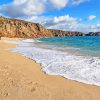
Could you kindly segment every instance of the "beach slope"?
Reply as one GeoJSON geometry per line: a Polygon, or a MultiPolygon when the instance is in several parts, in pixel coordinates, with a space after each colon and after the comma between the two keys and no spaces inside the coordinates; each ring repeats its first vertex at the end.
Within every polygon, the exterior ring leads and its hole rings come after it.
{"type": "MultiPolygon", "coordinates": [[[[84,84],[66,79],[59,76],[54,76],[48,75],[41,71],[41,65],[36,63],[36,62],[29,59],[17,53],[12,52],[9,50],[7,49],[16,47],[16,45],[15,44],[5,43],[1,38],[0,43],[0,100],[99,100],[100,98],[100,87],[89,85],[84,84]]],[[[9,40],[8,38],[7,40],[9,40]]]]}

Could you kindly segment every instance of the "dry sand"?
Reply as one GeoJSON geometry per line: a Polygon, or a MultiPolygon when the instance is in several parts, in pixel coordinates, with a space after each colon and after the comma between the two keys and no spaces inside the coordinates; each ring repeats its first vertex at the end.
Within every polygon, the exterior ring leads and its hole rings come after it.
{"type": "MultiPolygon", "coordinates": [[[[2,40],[0,40],[0,100],[100,100],[100,87],[89,85],[84,84],[77,82],[71,80],[65,79],[59,76],[55,76],[47,75],[41,71],[41,66],[33,61],[20,55],[21,54],[14,53],[6,49],[15,47],[17,45],[2,42],[2,40]]],[[[9,40],[8,38],[7,40],[9,40]]]]}

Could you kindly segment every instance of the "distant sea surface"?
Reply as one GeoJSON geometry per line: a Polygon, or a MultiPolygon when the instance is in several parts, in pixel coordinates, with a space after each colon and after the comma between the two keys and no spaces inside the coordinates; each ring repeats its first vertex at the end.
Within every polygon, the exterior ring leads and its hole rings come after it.
{"type": "Polygon", "coordinates": [[[95,85],[100,86],[100,37],[92,36],[91,37],[87,36],[82,36],[84,37],[54,37],[46,38],[30,39],[24,40],[20,43],[18,45],[15,49],[13,49],[14,52],[18,52],[27,57],[37,62],[42,64],[42,70],[51,75],[59,75],[64,77],[68,79],[74,80],[80,82],[88,84],[92,84],[95,85]]]}
{"type": "Polygon", "coordinates": [[[75,52],[74,53],[79,51],[81,53],[86,55],[95,56],[99,56],[100,58],[100,37],[98,36],[85,36],[81,37],[83,36],[79,36],[77,37],[58,37],[48,38],[44,38],[38,39],[43,43],[48,45],[48,44],[59,48],[60,47],[63,49],[71,49],[69,50],[73,49],[75,50],[71,50],[75,52]]]}

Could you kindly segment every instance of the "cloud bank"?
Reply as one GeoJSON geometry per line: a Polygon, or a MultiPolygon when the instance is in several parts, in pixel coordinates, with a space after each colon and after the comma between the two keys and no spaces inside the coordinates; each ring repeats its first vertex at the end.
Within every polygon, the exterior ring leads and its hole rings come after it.
{"type": "Polygon", "coordinates": [[[14,1],[8,4],[1,5],[0,8],[0,12],[7,16],[12,17],[16,17],[29,16],[40,15],[47,11],[51,9],[62,9],[71,3],[71,4],[75,4],[74,5],[82,3],[88,1],[86,0],[14,0],[14,1]]]}
{"type": "Polygon", "coordinates": [[[67,15],[61,16],[48,17],[44,16],[35,16],[23,19],[27,21],[39,23],[46,27],[46,28],[51,29],[58,29],[70,31],[79,31],[87,33],[87,32],[91,32],[100,31],[100,23],[99,22],[96,24],[91,24],[85,25],[87,24],[82,24],[80,19],[73,17],[68,14],[67,15]]]}
{"type": "MultiPolygon", "coordinates": [[[[100,29],[100,23],[94,24],[90,25],[82,24],[82,22],[84,19],[78,18],[74,18],[76,17],[71,16],[68,14],[60,16],[54,16],[50,17],[48,16],[44,16],[44,13],[49,11],[52,10],[60,10],[70,5],[72,5],[79,6],[77,5],[81,4],[85,2],[87,2],[90,0],[12,0],[14,1],[8,4],[0,5],[0,15],[9,16],[7,17],[17,18],[33,22],[35,22],[39,23],[48,28],[57,29],[68,30],[73,31],[71,30],[76,31],[82,31],[86,32],[91,31],[99,31],[100,29]]],[[[86,16],[86,18],[84,18],[89,20],[87,21],[91,21],[95,19],[96,17],[95,15],[86,16]]]]}

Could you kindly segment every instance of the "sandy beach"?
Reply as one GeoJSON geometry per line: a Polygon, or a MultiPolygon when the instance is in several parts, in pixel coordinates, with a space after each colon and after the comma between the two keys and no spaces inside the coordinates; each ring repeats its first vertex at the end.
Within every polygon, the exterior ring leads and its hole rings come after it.
{"type": "Polygon", "coordinates": [[[6,40],[14,40],[18,41],[20,39],[14,39],[4,38],[0,40],[0,100],[99,100],[100,98],[100,87],[84,84],[70,80],[63,78],[59,76],[54,76],[45,74],[41,69],[41,65],[36,63],[36,62],[29,59],[17,53],[12,52],[9,50],[7,49],[11,48],[15,48],[17,46],[14,44],[12,44],[4,42],[6,40]]]}

